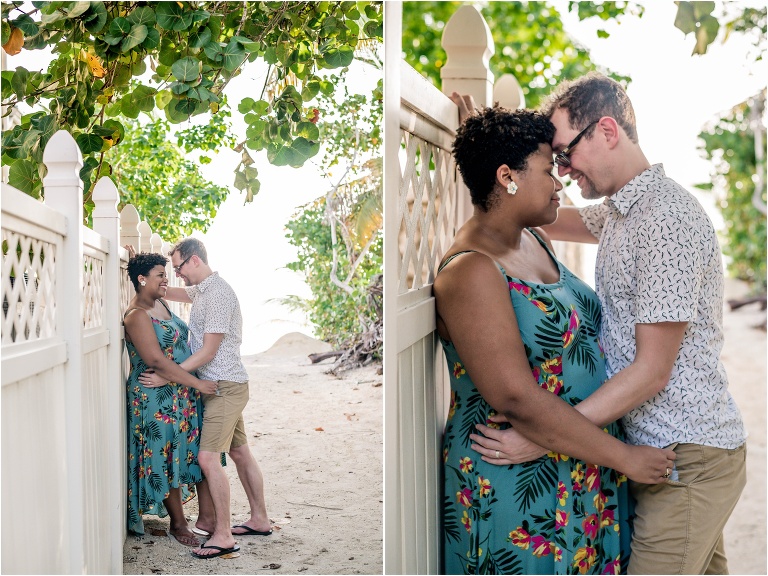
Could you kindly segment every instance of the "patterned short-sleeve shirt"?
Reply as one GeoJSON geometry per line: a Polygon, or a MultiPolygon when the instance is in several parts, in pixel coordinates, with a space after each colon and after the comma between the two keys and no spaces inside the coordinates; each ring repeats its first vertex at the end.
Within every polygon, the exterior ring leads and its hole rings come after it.
{"type": "Polygon", "coordinates": [[[612,376],[631,364],[635,357],[635,324],[688,321],[686,332],[668,384],[661,392],[624,416],[623,421],[629,442],[663,447],[675,442],[692,443],[730,449],[740,446],[747,436],[740,412],[728,390],[728,381],[720,356],[723,343],[722,323],[724,282],[720,249],[712,223],[699,202],[681,186],[665,175],[662,165],[657,164],[637,176],[601,204],[580,208],[580,215],[591,233],[599,239],[596,267],[596,290],[602,306],[601,339],[606,356],[608,377],[612,376]]]}
{"type": "Polygon", "coordinates": [[[190,331],[190,347],[193,354],[202,348],[204,333],[224,334],[223,338],[216,355],[210,362],[200,367],[197,372],[200,378],[217,381],[222,380],[244,383],[248,381],[248,374],[241,360],[240,349],[242,338],[242,318],[238,299],[230,285],[214,272],[199,284],[185,288],[192,302],[189,325],[190,331]]]}

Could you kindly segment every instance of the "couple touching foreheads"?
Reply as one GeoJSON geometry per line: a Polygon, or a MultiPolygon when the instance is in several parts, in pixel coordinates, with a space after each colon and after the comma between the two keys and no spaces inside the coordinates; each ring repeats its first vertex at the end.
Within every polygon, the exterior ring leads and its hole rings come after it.
{"type": "Polygon", "coordinates": [[[453,154],[474,205],[474,214],[458,232],[442,262],[434,283],[438,330],[448,362],[452,392],[443,448],[445,488],[442,510],[445,573],[606,574],[727,574],[722,531],[745,485],[746,432],[721,363],[723,276],[720,250],[712,224],[696,199],[646,158],[639,145],[633,108],[622,86],[607,77],[594,73],[558,87],[537,112],[496,107],[473,111],[471,100],[452,94],[464,120],[457,132],[453,154]],[[595,292],[555,259],[551,239],[598,243],[595,292]],[[602,204],[560,208],[555,170],[575,181],[586,199],[606,198],[602,204]]]}

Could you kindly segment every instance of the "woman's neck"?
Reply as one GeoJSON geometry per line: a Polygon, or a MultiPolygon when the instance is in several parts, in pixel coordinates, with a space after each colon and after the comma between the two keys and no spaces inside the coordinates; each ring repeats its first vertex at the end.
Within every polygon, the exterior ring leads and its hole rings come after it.
{"type": "Polygon", "coordinates": [[[135,304],[139,307],[148,311],[153,310],[156,304],[157,299],[148,296],[144,296],[140,293],[136,295],[135,304]]]}

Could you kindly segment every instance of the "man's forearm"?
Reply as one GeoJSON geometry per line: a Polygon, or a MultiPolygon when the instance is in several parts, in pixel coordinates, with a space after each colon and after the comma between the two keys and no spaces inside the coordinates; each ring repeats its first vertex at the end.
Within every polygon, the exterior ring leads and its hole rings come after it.
{"type": "Polygon", "coordinates": [[[574,408],[581,413],[596,425],[602,427],[619,419],[657,394],[664,386],[659,387],[659,383],[649,380],[642,366],[632,364],[608,380],[597,390],[574,408]]]}

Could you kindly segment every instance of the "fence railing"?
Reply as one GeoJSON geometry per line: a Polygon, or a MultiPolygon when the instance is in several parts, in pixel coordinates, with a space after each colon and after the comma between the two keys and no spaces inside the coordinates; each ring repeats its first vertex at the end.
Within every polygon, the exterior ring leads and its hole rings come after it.
{"type": "MultiPolygon", "coordinates": [[[[122,314],[134,292],[126,274],[127,252],[121,245],[146,246],[136,210],[128,205],[118,214],[118,190],[109,178],[100,179],[94,190],[93,230],[83,226],[82,185],[79,176],[83,158],[72,136],[61,130],[50,139],[45,151],[44,203],[4,184],[2,190],[2,573],[121,573],[125,535],[126,467],[126,417],[125,386],[128,364],[123,343],[122,314]]],[[[164,247],[150,234],[149,250],[164,247]]]]}

